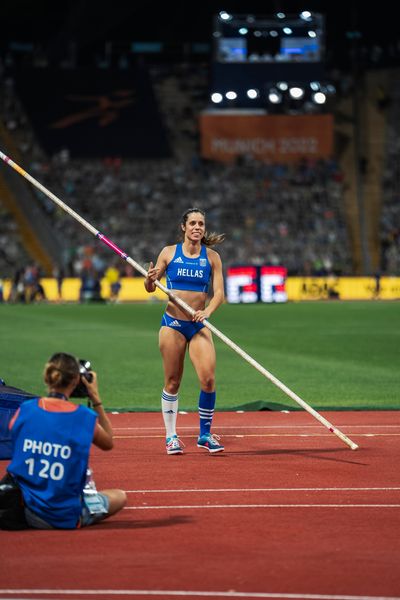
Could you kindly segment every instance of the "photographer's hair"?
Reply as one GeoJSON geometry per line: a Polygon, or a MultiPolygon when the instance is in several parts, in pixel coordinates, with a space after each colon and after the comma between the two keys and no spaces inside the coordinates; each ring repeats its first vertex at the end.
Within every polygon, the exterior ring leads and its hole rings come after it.
{"type": "Polygon", "coordinates": [[[76,377],[80,375],[80,365],[75,357],[66,353],[55,353],[50,358],[46,364],[44,370],[44,380],[49,388],[66,388],[76,377]]]}
{"type": "MultiPolygon", "coordinates": [[[[219,234],[215,232],[209,233],[206,231],[204,236],[201,241],[202,244],[209,247],[219,244],[223,242],[225,238],[225,234],[219,234]]],[[[179,237],[179,241],[184,241],[185,232],[182,230],[182,226],[185,226],[187,221],[190,214],[196,212],[202,214],[205,218],[205,212],[201,209],[197,207],[191,207],[184,212],[181,218],[179,229],[180,236],[179,237]]]]}

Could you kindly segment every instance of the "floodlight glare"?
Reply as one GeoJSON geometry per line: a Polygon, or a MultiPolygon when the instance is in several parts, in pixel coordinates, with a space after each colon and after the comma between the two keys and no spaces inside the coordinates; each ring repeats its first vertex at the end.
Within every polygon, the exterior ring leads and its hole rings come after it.
{"type": "Polygon", "coordinates": [[[212,92],[211,97],[212,102],[217,104],[221,102],[222,102],[223,98],[222,94],[218,93],[213,93],[212,92]]]}
{"type": "Polygon", "coordinates": [[[228,100],[235,100],[237,97],[237,93],[234,91],[228,91],[225,95],[228,100]]]}
{"type": "Polygon", "coordinates": [[[256,99],[259,95],[259,91],[255,89],[248,89],[247,92],[247,96],[251,99],[256,99]]]}
{"type": "Polygon", "coordinates": [[[289,88],[289,93],[292,98],[297,100],[302,98],[304,95],[304,90],[301,88],[297,86],[296,86],[289,88]]]}
{"type": "Polygon", "coordinates": [[[287,82],[281,81],[276,84],[276,87],[281,91],[287,91],[289,86],[287,82]]]}
{"type": "Polygon", "coordinates": [[[321,105],[325,103],[326,101],[326,95],[322,92],[321,91],[314,93],[312,96],[313,101],[317,104],[321,105]]]}
{"type": "Polygon", "coordinates": [[[268,94],[268,100],[273,104],[277,104],[281,103],[282,99],[282,95],[279,91],[275,89],[271,89],[268,94]]]}

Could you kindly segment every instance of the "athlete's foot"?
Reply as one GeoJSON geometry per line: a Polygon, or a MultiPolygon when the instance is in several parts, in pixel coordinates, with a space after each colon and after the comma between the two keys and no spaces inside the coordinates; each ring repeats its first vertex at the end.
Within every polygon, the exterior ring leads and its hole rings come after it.
{"type": "Polygon", "coordinates": [[[206,449],[211,453],[220,452],[224,450],[224,446],[219,443],[220,437],[219,435],[208,433],[198,437],[197,446],[206,449]]]}
{"type": "Polygon", "coordinates": [[[176,454],[183,454],[183,449],[184,445],[182,441],[180,440],[176,434],[174,435],[166,438],[166,448],[167,454],[171,455],[176,454]]]}

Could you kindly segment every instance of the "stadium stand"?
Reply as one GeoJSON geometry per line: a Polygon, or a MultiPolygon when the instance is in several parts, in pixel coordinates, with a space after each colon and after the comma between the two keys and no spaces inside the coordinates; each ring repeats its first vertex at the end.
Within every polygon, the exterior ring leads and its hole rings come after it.
{"type": "MultiPolygon", "coordinates": [[[[76,159],[63,149],[48,156],[35,134],[10,76],[2,75],[0,118],[20,151],[24,165],[39,181],[107,235],[142,265],[154,259],[154,249],[176,240],[175,217],[190,205],[201,205],[206,211],[212,228],[228,235],[220,251],[225,266],[246,262],[286,265],[289,274],[318,275],[332,274],[347,275],[361,273],[361,245],[360,216],[346,163],[346,151],[328,160],[302,160],[292,165],[261,163],[246,155],[230,165],[203,160],[200,155],[197,116],[206,105],[208,73],[207,64],[154,64],[149,73],[172,150],[171,158],[135,159],[112,156],[101,158],[76,159]]],[[[389,110],[375,112],[375,117],[385,121],[392,116],[388,139],[389,147],[385,169],[369,156],[367,161],[378,181],[384,169],[382,205],[375,206],[371,272],[397,274],[399,270],[399,240],[396,157],[398,152],[396,125],[396,92],[389,110]]],[[[68,275],[79,275],[89,247],[94,244],[83,229],[42,194],[34,193],[35,202],[49,220],[53,232],[60,245],[61,260],[68,275]]],[[[15,226],[8,223],[7,242],[2,241],[2,247],[14,248],[14,256],[0,263],[1,275],[6,278],[27,261],[15,226]]],[[[97,267],[102,272],[110,260],[109,251],[96,247],[97,267]]],[[[347,160],[351,156],[350,133],[346,142],[347,160]]],[[[341,108],[349,103],[349,97],[343,97],[341,108]]],[[[380,82],[371,87],[375,95],[380,82]]]]}

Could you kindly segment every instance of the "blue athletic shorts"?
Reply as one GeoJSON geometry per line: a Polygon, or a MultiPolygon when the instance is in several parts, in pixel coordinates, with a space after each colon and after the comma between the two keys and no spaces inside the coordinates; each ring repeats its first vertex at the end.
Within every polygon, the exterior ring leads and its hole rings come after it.
{"type": "Polygon", "coordinates": [[[195,334],[205,327],[204,323],[184,320],[178,319],[172,317],[165,312],[161,321],[161,326],[169,327],[174,330],[180,332],[189,342],[195,334]]]}

